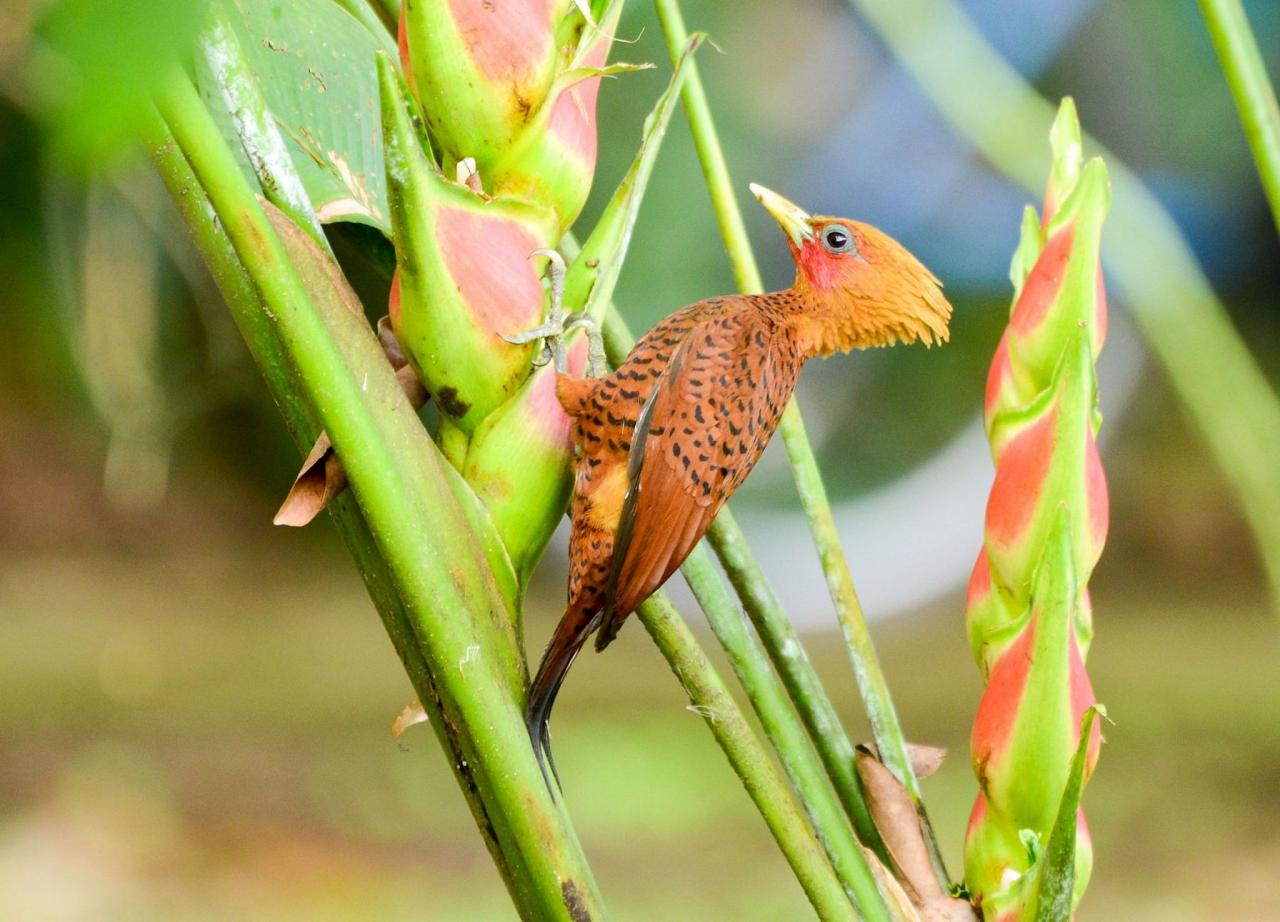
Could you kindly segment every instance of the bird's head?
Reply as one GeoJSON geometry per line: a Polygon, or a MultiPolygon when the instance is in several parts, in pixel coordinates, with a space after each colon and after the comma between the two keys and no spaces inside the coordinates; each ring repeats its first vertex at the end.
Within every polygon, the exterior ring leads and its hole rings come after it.
{"type": "Polygon", "coordinates": [[[785,231],[797,269],[794,289],[814,315],[812,352],[823,354],[921,340],[928,345],[948,340],[948,323],[952,310],[937,278],[897,241],[871,225],[839,217],[812,216],[790,201],[757,183],[750,190],[785,231]]]}

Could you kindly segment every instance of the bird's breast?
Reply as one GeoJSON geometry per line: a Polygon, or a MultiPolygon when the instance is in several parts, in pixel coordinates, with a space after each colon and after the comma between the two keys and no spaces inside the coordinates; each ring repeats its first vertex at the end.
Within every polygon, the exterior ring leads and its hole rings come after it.
{"type": "Polygon", "coordinates": [[[624,459],[610,463],[603,463],[593,468],[587,468],[580,472],[577,489],[584,502],[584,517],[588,525],[611,533],[616,531],[628,487],[627,467],[624,459]]]}

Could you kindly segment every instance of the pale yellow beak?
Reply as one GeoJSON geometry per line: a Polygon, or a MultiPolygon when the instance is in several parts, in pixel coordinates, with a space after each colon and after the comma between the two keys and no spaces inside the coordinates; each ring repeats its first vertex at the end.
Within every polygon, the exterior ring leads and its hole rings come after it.
{"type": "Polygon", "coordinates": [[[813,232],[809,225],[810,215],[798,206],[782,196],[765,187],[752,182],[749,188],[760,203],[775,219],[797,248],[801,247],[805,241],[813,239],[813,232]]]}

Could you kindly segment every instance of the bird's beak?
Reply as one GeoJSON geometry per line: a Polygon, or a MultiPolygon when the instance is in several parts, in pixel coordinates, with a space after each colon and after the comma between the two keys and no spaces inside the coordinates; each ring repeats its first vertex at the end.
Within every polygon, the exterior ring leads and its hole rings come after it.
{"type": "Polygon", "coordinates": [[[802,247],[805,241],[813,239],[813,232],[809,224],[810,215],[792,202],[769,189],[753,182],[749,188],[760,203],[775,219],[797,248],[802,247]]]}

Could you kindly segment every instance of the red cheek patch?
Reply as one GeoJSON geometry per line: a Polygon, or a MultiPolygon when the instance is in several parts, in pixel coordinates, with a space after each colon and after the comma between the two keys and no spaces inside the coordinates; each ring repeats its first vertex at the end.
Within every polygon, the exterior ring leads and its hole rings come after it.
{"type": "Polygon", "coordinates": [[[839,258],[829,253],[815,240],[805,241],[798,254],[797,261],[803,274],[812,288],[819,290],[830,290],[836,286],[837,279],[845,272],[839,262],[839,258]]]}

